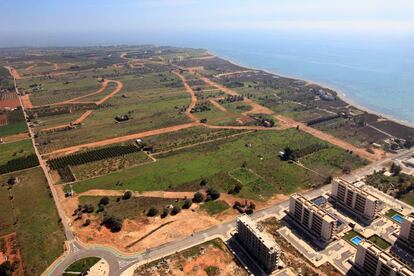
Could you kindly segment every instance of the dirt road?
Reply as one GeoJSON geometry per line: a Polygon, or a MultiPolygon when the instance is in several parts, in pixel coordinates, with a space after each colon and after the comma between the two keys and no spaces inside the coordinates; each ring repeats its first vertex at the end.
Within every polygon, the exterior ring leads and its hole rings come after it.
{"type": "Polygon", "coordinates": [[[6,69],[8,69],[10,74],[17,80],[21,79],[21,77],[17,70],[10,66],[5,66],[6,69]]]}
{"type": "Polygon", "coordinates": [[[186,90],[191,96],[191,102],[187,109],[186,110],[186,114],[190,119],[194,121],[198,121],[198,119],[195,115],[191,113],[191,111],[195,106],[197,102],[197,98],[194,91],[193,90],[189,85],[187,81],[183,75],[175,71],[173,71],[174,74],[180,78],[186,90]]]}
{"type": "Polygon", "coordinates": [[[22,98],[21,99],[24,107],[27,108],[32,108],[33,106],[30,99],[29,95],[24,95],[20,97],[22,98]]]}
{"type": "Polygon", "coordinates": [[[363,148],[359,148],[351,144],[333,136],[329,134],[310,127],[303,123],[299,122],[287,117],[280,115],[274,115],[278,120],[290,125],[293,127],[299,126],[300,130],[310,134],[320,139],[328,142],[346,150],[354,151],[353,153],[363,158],[367,159],[371,161],[377,161],[383,158],[384,151],[376,150],[374,155],[368,152],[363,148]]]}
{"type": "Polygon", "coordinates": [[[89,143],[60,149],[44,155],[42,156],[46,157],[69,154],[74,153],[78,151],[83,149],[87,149],[104,146],[112,144],[124,142],[140,138],[172,132],[178,131],[180,130],[197,126],[199,126],[202,124],[195,122],[190,122],[192,123],[183,124],[164,128],[153,130],[146,131],[120,137],[117,137],[89,143]]]}
{"type": "Polygon", "coordinates": [[[220,104],[214,99],[210,99],[210,101],[215,107],[221,111],[226,113],[231,114],[227,109],[220,104]]]}

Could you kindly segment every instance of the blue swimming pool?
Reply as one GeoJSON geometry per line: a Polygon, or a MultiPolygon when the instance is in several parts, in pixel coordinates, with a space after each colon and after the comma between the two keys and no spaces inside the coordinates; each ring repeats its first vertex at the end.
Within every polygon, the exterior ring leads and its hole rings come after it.
{"type": "Polygon", "coordinates": [[[392,219],[396,221],[396,222],[400,224],[402,223],[404,218],[403,217],[403,216],[399,214],[394,214],[396,215],[392,216],[392,219]]]}
{"type": "Polygon", "coordinates": [[[356,245],[358,245],[362,240],[363,239],[359,236],[356,236],[352,238],[351,241],[353,243],[356,245]]]}

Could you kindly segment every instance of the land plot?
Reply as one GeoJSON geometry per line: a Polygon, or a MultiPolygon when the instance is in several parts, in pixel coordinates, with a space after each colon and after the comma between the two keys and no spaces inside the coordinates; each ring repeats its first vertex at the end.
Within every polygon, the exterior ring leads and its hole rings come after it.
{"type": "MultiPolygon", "coordinates": [[[[0,191],[1,197],[8,197],[9,190],[4,185],[10,176],[14,176],[18,178],[19,182],[13,185],[10,191],[13,197],[12,201],[8,200],[4,200],[0,209],[6,208],[10,209],[12,203],[18,222],[5,228],[1,227],[0,232],[4,234],[16,232],[19,246],[22,255],[24,266],[24,271],[30,275],[40,275],[56,258],[62,254],[63,250],[64,235],[56,212],[54,203],[49,193],[43,172],[40,168],[36,168],[28,170],[22,171],[0,176],[0,191]]],[[[9,221],[14,212],[0,212],[1,217],[0,221],[9,221]]]]}
{"type": "Polygon", "coordinates": [[[173,275],[224,275],[247,276],[248,274],[244,268],[236,262],[234,257],[227,247],[220,239],[215,239],[174,254],[164,258],[139,267],[135,270],[135,274],[140,275],[162,275],[166,274],[173,275]]]}
{"type": "MultiPolygon", "coordinates": [[[[297,150],[324,142],[304,133],[293,130],[288,130],[280,132],[259,132],[246,134],[240,137],[235,137],[209,144],[205,144],[165,154],[159,154],[157,162],[138,167],[126,169],[120,173],[114,173],[101,177],[75,183],[74,188],[78,193],[92,189],[121,189],[115,185],[120,180],[123,184],[122,189],[130,189],[136,191],[162,190],[171,189],[175,187],[192,185],[200,183],[201,179],[207,179],[217,177],[221,178],[223,173],[239,168],[243,165],[265,179],[266,187],[246,187],[246,192],[250,190],[249,194],[256,198],[267,198],[276,193],[284,193],[289,194],[310,186],[310,173],[306,170],[289,163],[281,161],[277,155],[279,151],[289,145],[292,149],[297,150]],[[272,186],[270,194],[267,186],[272,186]],[[251,147],[246,147],[246,144],[251,144],[251,147]]],[[[216,181],[210,180],[209,183],[218,183],[218,189],[223,192],[228,192],[228,184],[218,180],[216,181]]],[[[326,160],[326,162],[334,162],[334,160],[326,160]]]]}

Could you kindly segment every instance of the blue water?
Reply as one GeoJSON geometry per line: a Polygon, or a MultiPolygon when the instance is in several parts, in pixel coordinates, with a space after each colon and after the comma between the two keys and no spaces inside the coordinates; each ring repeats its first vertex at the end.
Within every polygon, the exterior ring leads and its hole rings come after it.
{"type": "Polygon", "coordinates": [[[397,214],[393,216],[392,219],[393,219],[400,224],[402,223],[404,219],[400,214],[397,214]]]}
{"type": "Polygon", "coordinates": [[[369,110],[409,123],[414,125],[414,39],[405,37],[396,39],[352,37],[331,39],[327,37],[302,37],[282,36],[278,38],[259,38],[253,43],[250,39],[245,41],[242,39],[231,42],[219,44],[212,43],[209,48],[216,54],[241,64],[256,68],[264,69],[281,74],[314,81],[324,84],[341,91],[350,101],[369,110]]]}
{"type": "Polygon", "coordinates": [[[351,239],[351,242],[355,244],[356,245],[358,245],[362,240],[362,238],[358,236],[355,236],[355,237],[351,239]]]}

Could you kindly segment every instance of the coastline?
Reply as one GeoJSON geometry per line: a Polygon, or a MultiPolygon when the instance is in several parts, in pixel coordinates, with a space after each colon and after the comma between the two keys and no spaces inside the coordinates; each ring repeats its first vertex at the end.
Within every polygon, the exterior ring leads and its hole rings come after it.
{"type": "Polygon", "coordinates": [[[371,109],[358,103],[346,96],[346,93],[340,89],[324,83],[316,81],[293,76],[273,71],[245,65],[238,61],[236,61],[229,57],[223,56],[223,57],[209,50],[208,49],[207,53],[227,61],[234,65],[257,71],[262,71],[274,75],[286,78],[303,81],[308,84],[312,84],[320,86],[324,89],[328,89],[336,92],[338,97],[349,105],[350,105],[358,109],[369,113],[374,114],[384,119],[390,120],[402,125],[410,128],[414,128],[414,123],[409,122],[401,119],[396,118],[391,115],[382,113],[371,109]]]}

